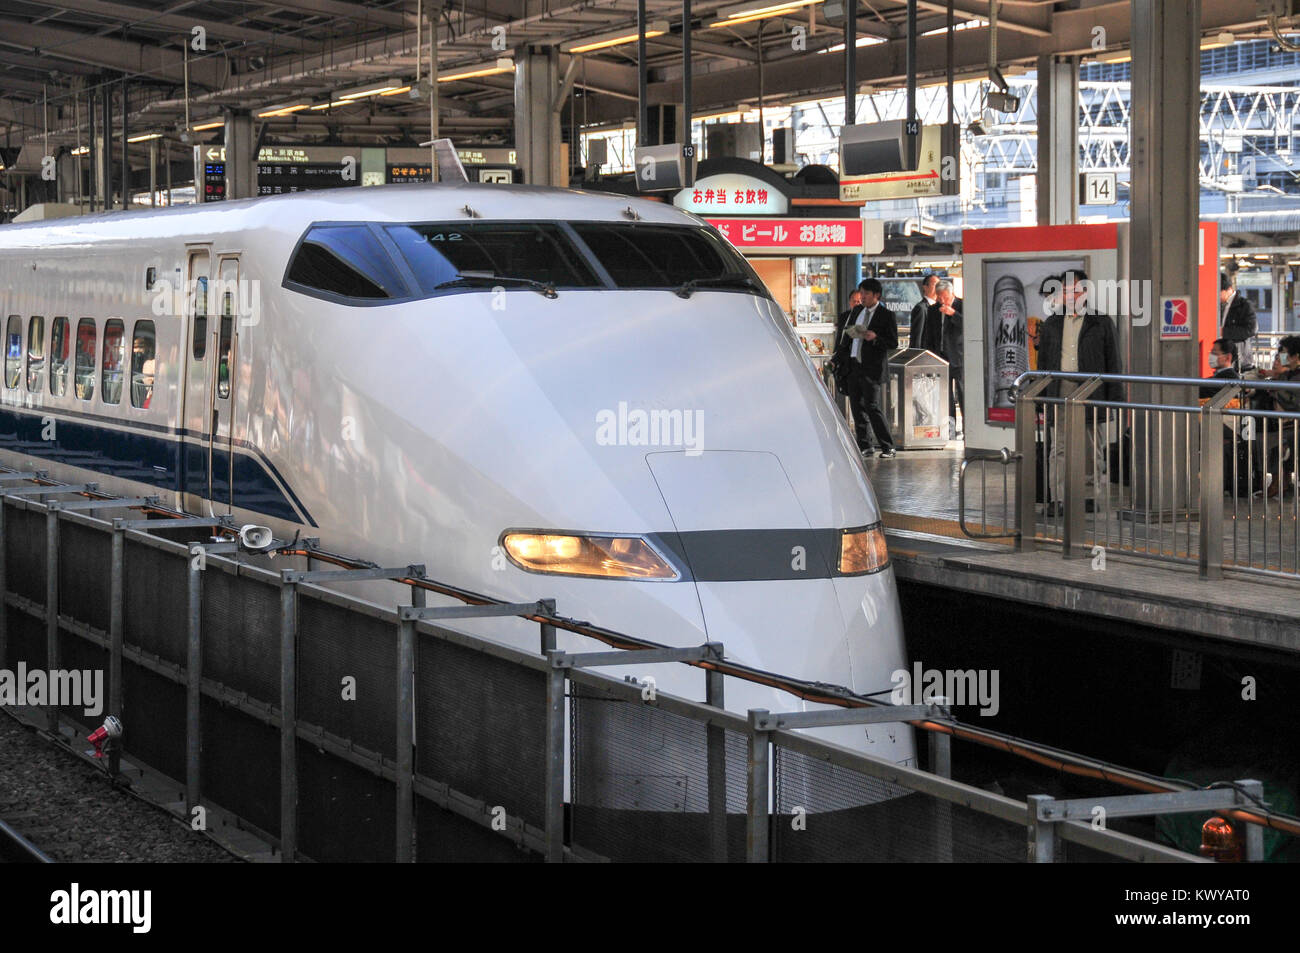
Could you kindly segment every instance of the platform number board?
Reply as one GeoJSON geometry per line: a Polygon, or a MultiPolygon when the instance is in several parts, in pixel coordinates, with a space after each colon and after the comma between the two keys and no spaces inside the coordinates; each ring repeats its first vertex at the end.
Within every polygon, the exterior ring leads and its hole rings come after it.
{"type": "Polygon", "coordinates": [[[1080,192],[1079,200],[1081,205],[1117,205],[1117,178],[1115,172],[1083,172],[1079,176],[1080,192]]]}

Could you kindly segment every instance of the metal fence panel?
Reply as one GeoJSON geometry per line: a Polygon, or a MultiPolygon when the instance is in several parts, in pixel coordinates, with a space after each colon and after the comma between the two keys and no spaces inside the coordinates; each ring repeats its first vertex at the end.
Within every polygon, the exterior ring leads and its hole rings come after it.
{"type": "Polygon", "coordinates": [[[44,623],[40,620],[10,607],[7,614],[8,647],[5,668],[15,671],[19,662],[24,662],[29,670],[39,668],[46,669],[46,637],[44,623]]]}
{"type": "MultiPolygon", "coordinates": [[[[391,759],[395,756],[396,625],[349,611],[300,591],[298,602],[297,694],[298,718],[391,759]],[[354,690],[344,697],[344,678],[355,679],[354,690]]],[[[278,653],[278,636],[271,644],[278,653]]]]}
{"type": "Polygon", "coordinates": [[[6,580],[8,590],[42,605],[45,600],[45,577],[46,555],[45,516],[42,512],[7,506],[5,516],[6,580]]]}
{"type": "Polygon", "coordinates": [[[109,570],[111,559],[111,536],[106,532],[61,519],[59,526],[59,590],[60,612],[104,632],[109,628],[111,574],[109,570]]]}
{"type": "Polygon", "coordinates": [[[299,800],[299,850],[308,857],[319,862],[391,862],[395,857],[396,817],[396,793],[391,783],[350,764],[325,754],[307,742],[300,740],[298,746],[299,800]]]}
{"type": "Polygon", "coordinates": [[[202,575],[201,639],[203,652],[203,675],[267,703],[278,702],[280,661],[280,596],[278,588],[250,578],[239,577],[210,566],[202,575]]]}
{"type": "Polygon", "coordinates": [[[206,697],[202,700],[201,715],[202,748],[201,777],[202,796],[239,816],[274,837],[280,833],[279,729],[259,722],[235,709],[206,697]]]}
{"type": "Polygon", "coordinates": [[[1027,828],[907,788],[773,745],[774,809],[772,820],[772,860],[784,862],[1024,862],[1027,858],[1027,828]]]}
{"type": "Polygon", "coordinates": [[[124,641],[183,667],[186,662],[187,616],[187,558],[127,538],[124,548],[124,584],[123,623],[124,641]]]}
{"type": "Polygon", "coordinates": [[[109,673],[109,654],[107,650],[64,629],[60,629],[59,640],[60,668],[70,673],[76,673],[81,687],[82,704],[61,706],[60,710],[63,715],[85,728],[99,727],[108,713],[109,673]],[[97,713],[85,714],[88,709],[99,708],[97,713]]]}
{"type": "Polygon", "coordinates": [[[128,756],[144,762],[169,778],[178,780],[178,791],[183,788],[186,773],[185,750],[186,697],[184,686],[128,662],[123,663],[123,747],[128,756]]]}
{"type": "Polygon", "coordinates": [[[683,861],[744,861],[745,853],[747,738],[743,733],[717,728],[591,687],[572,684],[570,697],[572,782],[571,842],[616,861],[676,862],[683,861]],[[722,764],[713,764],[713,775],[721,783],[710,795],[709,731],[721,734],[722,764]]]}
{"type": "Polygon", "coordinates": [[[541,854],[520,846],[505,836],[438,806],[435,802],[416,796],[417,822],[417,846],[416,857],[419,862],[482,862],[505,863],[540,863],[544,858],[541,854]]]}
{"type": "Polygon", "coordinates": [[[508,815],[521,816],[530,824],[543,827],[545,815],[545,768],[546,674],[419,632],[416,659],[416,714],[417,772],[487,804],[504,807],[508,815]]]}

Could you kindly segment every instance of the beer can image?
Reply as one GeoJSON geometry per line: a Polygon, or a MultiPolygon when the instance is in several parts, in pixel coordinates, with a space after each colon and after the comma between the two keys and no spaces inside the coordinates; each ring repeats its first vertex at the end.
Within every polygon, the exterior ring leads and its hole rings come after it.
{"type": "Polygon", "coordinates": [[[991,314],[992,328],[992,362],[990,408],[1013,408],[1011,390],[1016,380],[1029,370],[1027,331],[1027,309],[1023,282],[1012,274],[997,278],[993,288],[991,314]]]}

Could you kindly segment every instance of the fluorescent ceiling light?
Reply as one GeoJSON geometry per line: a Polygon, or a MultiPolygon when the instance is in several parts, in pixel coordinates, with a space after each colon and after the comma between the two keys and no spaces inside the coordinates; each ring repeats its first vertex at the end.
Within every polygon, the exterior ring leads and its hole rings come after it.
{"type": "MultiPolygon", "coordinates": [[[[987,27],[990,23],[986,20],[978,18],[957,23],[954,26],[954,32],[965,30],[987,27]]],[[[919,36],[932,36],[945,34],[947,31],[947,27],[942,27],[920,33],[919,36]]]]}
{"type": "Polygon", "coordinates": [[[709,29],[728,27],[791,14],[817,0],[792,0],[788,3],[770,4],[763,6],[751,4],[736,8],[723,9],[718,13],[725,18],[707,24],[709,29]]]}
{"type": "Polygon", "coordinates": [[[406,86],[401,86],[379,94],[381,96],[390,96],[408,92],[412,87],[408,85],[406,86]]]}
{"type": "Polygon", "coordinates": [[[447,82],[464,79],[495,75],[514,71],[514,60],[504,57],[496,60],[494,65],[482,65],[472,66],[446,73],[440,72],[437,77],[438,82],[447,82]]]}
{"type": "Polygon", "coordinates": [[[1122,63],[1131,61],[1131,50],[1118,50],[1099,54],[1096,58],[1097,62],[1102,63],[1122,63]]]}
{"type": "MultiPolygon", "coordinates": [[[[855,43],[855,48],[886,43],[886,39],[872,36],[859,36],[855,43]]],[[[845,44],[841,42],[818,52],[819,54],[843,52],[845,48],[845,44]]]]}
{"type": "Polygon", "coordinates": [[[1231,46],[1236,42],[1236,38],[1234,34],[1228,31],[1224,31],[1212,36],[1203,37],[1200,45],[1200,49],[1211,49],[1231,46]]]}
{"type": "Polygon", "coordinates": [[[734,5],[720,9],[717,15],[726,19],[743,20],[779,15],[788,10],[813,5],[821,0],[785,0],[785,2],[774,2],[774,0],[751,0],[751,2],[734,5]]]}
{"type": "MultiPolygon", "coordinates": [[[[560,48],[561,52],[577,54],[601,50],[637,41],[639,33],[635,30],[622,30],[561,43],[560,48]]],[[[660,36],[669,32],[669,23],[665,20],[657,20],[647,24],[645,34],[647,38],[660,36]]]]}
{"type": "Polygon", "coordinates": [[[70,155],[75,156],[86,155],[89,151],[89,146],[81,146],[75,148],[70,151],[70,155]]]}
{"type": "Polygon", "coordinates": [[[218,120],[200,125],[193,126],[191,131],[202,131],[209,130],[224,126],[224,120],[218,120]]]}
{"type": "Polygon", "coordinates": [[[398,90],[402,85],[401,80],[386,80],[370,86],[337,95],[340,100],[349,100],[384,94],[398,90]]]}
{"type": "Polygon", "coordinates": [[[143,134],[127,138],[128,143],[134,143],[152,140],[161,138],[161,133],[151,133],[147,134],[143,134]]]}
{"type": "Polygon", "coordinates": [[[299,103],[275,108],[270,110],[258,113],[256,118],[272,118],[285,116],[298,111],[310,108],[310,103],[299,103]]]}

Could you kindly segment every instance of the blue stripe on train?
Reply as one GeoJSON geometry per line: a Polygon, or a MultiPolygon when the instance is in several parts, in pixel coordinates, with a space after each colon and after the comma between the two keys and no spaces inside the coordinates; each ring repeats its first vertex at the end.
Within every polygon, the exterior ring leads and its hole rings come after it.
{"type": "MultiPolygon", "coordinates": [[[[179,435],[165,431],[116,430],[83,421],[47,418],[54,426],[53,440],[41,439],[44,428],[41,416],[0,407],[0,448],[42,460],[69,465],[171,491],[182,490],[180,475],[184,474],[184,492],[207,496],[207,447],[182,442],[179,435]],[[181,453],[186,454],[182,469],[181,453]]],[[[267,464],[236,447],[234,458],[234,504],[238,507],[288,521],[315,523],[303,507],[300,515],[291,491],[280,490],[267,464]]],[[[229,467],[218,461],[214,469],[213,494],[218,501],[229,498],[229,467]]]]}

